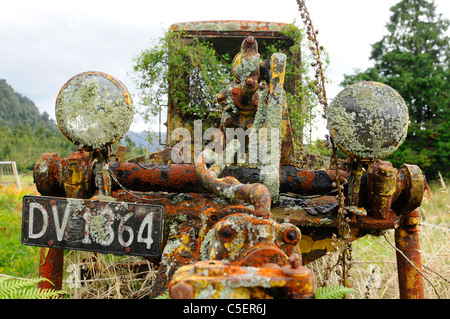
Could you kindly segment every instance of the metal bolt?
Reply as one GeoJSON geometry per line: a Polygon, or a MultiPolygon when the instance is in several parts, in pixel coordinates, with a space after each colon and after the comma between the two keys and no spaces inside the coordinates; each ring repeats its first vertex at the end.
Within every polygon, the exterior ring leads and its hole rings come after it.
{"type": "Polygon", "coordinates": [[[194,295],[194,292],[192,286],[183,281],[180,281],[180,282],[176,284],[170,288],[170,297],[173,299],[192,299],[194,295]]]}
{"type": "Polygon", "coordinates": [[[235,232],[231,225],[222,225],[218,227],[217,232],[221,240],[225,241],[229,241],[233,236],[235,232]]]}
{"type": "Polygon", "coordinates": [[[250,77],[248,78],[247,78],[245,82],[246,86],[251,87],[253,87],[255,84],[256,83],[254,79],[250,77]]]}
{"type": "Polygon", "coordinates": [[[220,92],[217,96],[217,102],[219,102],[219,103],[224,101],[225,99],[225,95],[221,93],[220,92]]]}
{"type": "Polygon", "coordinates": [[[246,42],[251,45],[255,43],[255,38],[253,36],[249,36],[246,38],[246,42]]]}
{"type": "Polygon", "coordinates": [[[52,240],[48,241],[48,245],[51,246],[55,245],[54,244],[54,242],[55,241],[52,240]]]}
{"type": "Polygon", "coordinates": [[[125,252],[125,253],[129,254],[131,251],[130,247],[126,247],[125,252]]]}
{"type": "Polygon", "coordinates": [[[287,243],[294,244],[298,242],[300,238],[300,235],[297,229],[293,228],[291,228],[284,231],[284,241],[287,243]]]}
{"type": "Polygon", "coordinates": [[[301,260],[299,254],[295,253],[294,253],[290,255],[288,259],[289,262],[291,267],[295,269],[299,268],[301,265],[301,260]]]}

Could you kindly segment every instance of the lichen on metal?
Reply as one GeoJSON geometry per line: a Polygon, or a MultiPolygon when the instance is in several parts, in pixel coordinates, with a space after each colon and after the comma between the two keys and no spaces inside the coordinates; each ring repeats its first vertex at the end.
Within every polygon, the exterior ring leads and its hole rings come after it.
{"type": "Polygon", "coordinates": [[[379,159],[384,158],[391,154],[402,144],[406,137],[408,124],[408,110],[406,104],[400,95],[392,88],[382,83],[365,81],[354,84],[344,89],[335,97],[326,110],[327,126],[335,143],[349,156],[360,159],[379,159]]]}
{"type": "Polygon", "coordinates": [[[232,64],[232,73],[235,78],[235,82],[230,84],[227,89],[217,96],[217,100],[223,110],[222,125],[227,128],[242,129],[249,133],[249,140],[246,146],[247,152],[245,159],[245,165],[249,167],[256,167],[260,168],[261,183],[268,188],[271,196],[272,202],[277,203],[279,198],[280,178],[281,145],[284,138],[281,134],[285,131],[283,120],[283,112],[287,108],[285,93],[283,89],[286,64],[286,55],[282,53],[274,53],[268,63],[267,78],[261,78],[261,70],[266,63],[261,63],[258,51],[258,42],[253,36],[249,36],[241,43],[241,50],[234,58],[232,64]]]}
{"type": "Polygon", "coordinates": [[[300,230],[292,224],[284,223],[280,224],[270,219],[264,219],[244,214],[234,214],[224,218],[218,222],[208,231],[201,244],[200,249],[200,255],[202,260],[220,260],[225,259],[231,261],[238,261],[245,262],[246,259],[258,250],[261,252],[258,256],[259,262],[267,263],[264,258],[273,258],[275,250],[279,250],[278,256],[271,261],[283,263],[287,262],[287,256],[294,252],[299,253],[297,244],[301,236],[300,230]],[[288,238],[285,238],[285,233],[287,233],[288,238]],[[264,257],[264,251],[268,254],[264,257]]]}

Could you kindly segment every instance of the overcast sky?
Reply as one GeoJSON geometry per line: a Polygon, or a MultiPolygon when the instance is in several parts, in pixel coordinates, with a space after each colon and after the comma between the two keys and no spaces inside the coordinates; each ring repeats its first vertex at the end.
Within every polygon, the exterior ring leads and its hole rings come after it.
{"type": "MultiPolygon", "coordinates": [[[[84,71],[100,71],[110,74],[124,83],[132,95],[137,90],[129,75],[132,69],[132,59],[149,46],[173,23],[188,21],[209,20],[254,20],[290,23],[296,19],[298,25],[302,26],[296,0],[255,1],[230,0],[226,1],[198,0],[185,1],[179,0],[130,0],[126,1],[102,0],[53,1],[47,0],[10,0],[1,2],[0,11],[0,78],[4,79],[18,92],[34,101],[41,112],[45,111],[54,119],[55,99],[60,89],[69,78],[84,71]]],[[[329,51],[330,61],[328,76],[334,83],[327,86],[327,97],[332,98],[342,89],[337,85],[343,80],[343,74],[351,74],[355,68],[365,69],[373,64],[368,59],[372,45],[387,33],[385,26],[391,14],[389,8],[400,0],[307,0],[306,3],[315,28],[320,30],[318,41],[329,51]]],[[[449,18],[450,0],[435,0],[438,12],[449,18]]],[[[131,130],[141,130],[139,123],[137,116],[131,130]]],[[[323,131],[319,131],[319,137],[323,137],[323,131]]]]}

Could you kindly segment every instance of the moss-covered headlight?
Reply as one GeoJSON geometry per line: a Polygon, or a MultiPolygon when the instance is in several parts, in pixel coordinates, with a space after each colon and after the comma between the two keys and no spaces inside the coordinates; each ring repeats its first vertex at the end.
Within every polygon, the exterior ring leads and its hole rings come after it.
{"type": "Polygon", "coordinates": [[[393,89],[387,85],[377,82],[366,81],[354,84],[342,90],[328,106],[326,112],[328,130],[335,144],[346,154],[356,159],[365,160],[384,158],[391,154],[402,144],[406,137],[408,125],[408,109],[402,97],[393,89]]]}
{"type": "Polygon", "coordinates": [[[85,72],[72,77],[62,88],[59,93],[56,102],[56,107],[55,111],[58,125],[63,133],[70,141],[79,146],[88,149],[99,149],[117,141],[122,138],[129,129],[133,119],[134,111],[129,93],[126,88],[121,82],[109,75],[101,72],[85,72]]]}

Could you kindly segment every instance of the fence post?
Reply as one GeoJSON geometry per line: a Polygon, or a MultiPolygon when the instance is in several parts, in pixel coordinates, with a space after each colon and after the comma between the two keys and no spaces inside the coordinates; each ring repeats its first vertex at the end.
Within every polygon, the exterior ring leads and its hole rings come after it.
{"type": "Polygon", "coordinates": [[[19,178],[17,170],[15,161],[1,161],[0,164],[0,184],[4,183],[8,184],[12,184],[13,182],[6,180],[3,179],[4,176],[14,176],[14,182],[16,185],[19,191],[21,190],[19,178]],[[7,166],[6,166],[7,164],[10,168],[9,170],[7,166]]]}
{"type": "Polygon", "coordinates": [[[17,170],[15,161],[13,161],[11,162],[12,166],[14,175],[16,184],[19,191],[21,190],[19,179],[18,173],[17,170]]]}

